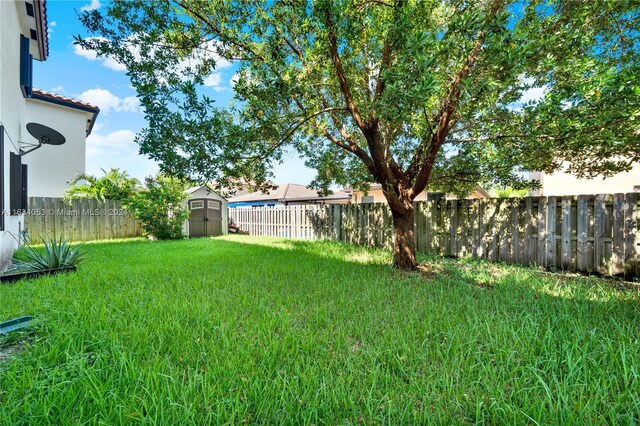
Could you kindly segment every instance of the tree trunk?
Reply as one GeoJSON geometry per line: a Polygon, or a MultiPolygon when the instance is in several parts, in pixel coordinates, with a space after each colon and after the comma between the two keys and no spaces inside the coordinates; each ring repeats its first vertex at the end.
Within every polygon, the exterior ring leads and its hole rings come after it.
{"type": "Polygon", "coordinates": [[[410,201],[407,206],[400,210],[394,210],[392,207],[392,213],[394,229],[394,267],[398,269],[410,271],[417,270],[415,243],[414,234],[414,210],[410,201]]]}

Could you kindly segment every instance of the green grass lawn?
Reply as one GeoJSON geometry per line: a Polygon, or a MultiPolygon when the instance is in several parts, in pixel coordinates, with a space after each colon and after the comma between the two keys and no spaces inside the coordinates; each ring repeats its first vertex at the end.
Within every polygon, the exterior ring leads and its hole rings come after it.
{"type": "Polygon", "coordinates": [[[640,295],[637,291],[616,289],[596,278],[570,278],[540,273],[535,270],[468,260],[427,259],[432,273],[408,274],[391,270],[389,253],[327,242],[318,243],[237,236],[170,242],[137,241],[87,244],[90,254],[76,273],[0,286],[0,321],[27,314],[37,317],[31,330],[0,338],[0,424],[112,424],[127,423],[170,424],[201,423],[338,424],[484,423],[499,424],[631,424],[640,422],[640,295]]]}

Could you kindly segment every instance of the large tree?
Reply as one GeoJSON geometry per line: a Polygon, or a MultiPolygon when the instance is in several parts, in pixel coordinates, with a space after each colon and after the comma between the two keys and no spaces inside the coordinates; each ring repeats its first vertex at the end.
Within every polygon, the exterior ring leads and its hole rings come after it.
{"type": "Polygon", "coordinates": [[[525,0],[513,2],[502,0],[337,0],[333,1],[265,0],[159,0],[155,1],[112,1],[108,6],[80,15],[91,36],[77,41],[83,46],[123,63],[143,105],[149,125],[137,138],[142,151],[160,162],[162,170],[204,180],[244,177],[258,183],[267,182],[270,166],[293,146],[318,173],[314,185],[324,190],[332,183],[364,188],[371,182],[380,183],[394,217],[394,265],[405,270],[416,268],[412,202],[424,189],[433,188],[462,192],[482,181],[517,187],[526,187],[523,170],[553,171],[568,163],[569,171],[583,177],[623,170],[640,159],[639,11],[633,0],[525,0]],[[222,61],[238,67],[234,104],[228,108],[216,107],[202,85],[222,61]]]}

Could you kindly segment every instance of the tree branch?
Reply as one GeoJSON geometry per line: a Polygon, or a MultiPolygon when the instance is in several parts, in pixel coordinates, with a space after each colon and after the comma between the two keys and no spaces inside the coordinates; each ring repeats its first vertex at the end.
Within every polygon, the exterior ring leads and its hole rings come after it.
{"type": "Polygon", "coordinates": [[[233,45],[242,50],[252,55],[264,63],[266,58],[262,55],[255,52],[251,47],[246,44],[230,38],[223,38],[223,31],[217,26],[203,15],[196,10],[187,6],[183,1],[179,0],[174,0],[175,3],[186,11],[199,19],[203,23],[222,41],[229,44],[233,45]]]}
{"type": "Polygon", "coordinates": [[[313,119],[319,115],[332,111],[340,110],[344,111],[346,108],[337,108],[326,108],[315,112],[307,116],[303,117],[291,125],[289,129],[285,133],[278,141],[271,146],[269,148],[264,156],[242,157],[245,159],[255,159],[255,160],[264,158],[274,152],[277,148],[281,146],[303,125],[308,121],[313,119]]]}
{"type": "Polygon", "coordinates": [[[338,52],[336,28],[330,9],[331,5],[326,5],[325,10],[325,15],[329,28],[328,34],[330,54],[344,99],[346,103],[346,107],[354,119],[359,128],[364,131],[367,126],[360,114],[357,107],[354,102],[349,84],[348,84],[345,71],[343,67],[341,59],[338,52]]]}
{"type": "Polygon", "coordinates": [[[363,162],[371,174],[377,179],[378,173],[377,169],[371,158],[357,145],[346,144],[341,141],[333,135],[324,129],[323,134],[326,138],[339,147],[349,152],[354,154],[360,158],[363,162]]]}
{"type": "MultiPolygon", "coordinates": [[[[416,178],[411,189],[411,195],[415,196],[426,188],[438,152],[443,144],[451,128],[452,117],[458,105],[461,95],[461,88],[463,80],[467,78],[480,53],[487,30],[483,29],[478,32],[473,48],[455,77],[440,110],[437,121],[437,127],[430,140],[425,140],[417,149],[407,170],[407,174],[411,182],[416,178]]],[[[494,0],[489,9],[485,23],[485,27],[496,16],[503,4],[503,0],[494,0]]]]}

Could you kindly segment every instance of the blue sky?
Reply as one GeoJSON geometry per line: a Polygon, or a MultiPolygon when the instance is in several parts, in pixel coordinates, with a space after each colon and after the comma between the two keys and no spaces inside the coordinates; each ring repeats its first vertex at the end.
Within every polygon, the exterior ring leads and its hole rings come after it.
{"type": "MultiPolygon", "coordinates": [[[[141,179],[157,172],[157,164],[144,156],[138,155],[138,147],[133,141],[135,134],[144,128],[146,123],[135,93],[122,66],[111,59],[96,58],[95,54],[82,50],[73,44],[73,35],[87,35],[77,18],[77,11],[86,8],[101,8],[100,0],[71,1],[67,0],[47,0],[50,57],[44,62],[34,61],[34,87],[71,97],[98,105],[101,110],[92,133],[87,140],[86,171],[91,174],[101,175],[101,169],[116,167],[127,171],[131,176],[141,179]]],[[[302,160],[293,152],[286,156],[285,162],[274,169],[275,176],[274,181],[279,184],[288,183],[309,184],[316,172],[305,167],[302,160]]],[[[231,81],[235,73],[235,67],[231,64],[223,64],[205,81],[208,85],[205,90],[210,90],[210,97],[218,102],[220,106],[227,106],[233,94],[231,81]]]]}

